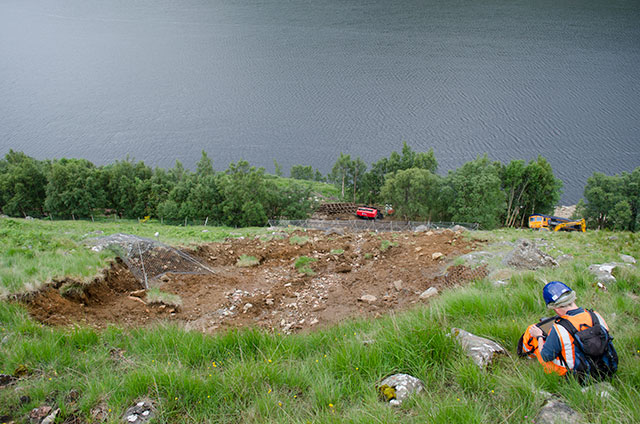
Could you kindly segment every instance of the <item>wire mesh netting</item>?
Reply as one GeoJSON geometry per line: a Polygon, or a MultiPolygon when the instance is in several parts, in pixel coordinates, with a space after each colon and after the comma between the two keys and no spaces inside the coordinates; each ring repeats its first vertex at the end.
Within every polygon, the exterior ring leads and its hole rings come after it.
{"type": "Polygon", "coordinates": [[[84,241],[95,251],[100,251],[104,249],[109,249],[115,252],[117,256],[121,258],[135,277],[147,288],[166,273],[191,274],[203,274],[214,273],[211,269],[192,256],[183,251],[152,239],[144,238],[133,235],[120,233],[91,239],[84,241]]]}
{"type": "Polygon", "coordinates": [[[269,220],[269,225],[273,227],[289,227],[289,226],[306,228],[324,230],[328,230],[332,228],[343,228],[358,231],[413,231],[443,229],[454,229],[462,227],[469,230],[477,230],[479,226],[477,223],[445,222],[398,221],[362,220],[319,220],[310,219],[306,220],[269,220]]]}

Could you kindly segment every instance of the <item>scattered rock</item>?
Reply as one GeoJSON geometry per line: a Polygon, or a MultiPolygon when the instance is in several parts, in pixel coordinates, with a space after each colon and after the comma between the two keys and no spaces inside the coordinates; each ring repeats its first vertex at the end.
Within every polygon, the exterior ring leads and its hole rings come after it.
{"type": "Polygon", "coordinates": [[[582,389],[582,393],[595,393],[602,398],[611,398],[611,394],[615,392],[616,390],[610,383],[606,382],[600,382],[595,384],[587,386],[582,389]]]}
{"type": "Polygon", "coordinates": [[[352,268],[347,264],[341,264],[337,266],[335,270],[338,273],[346,273],[351,272],[352,268]]]}
{"type": "Polygon", "coordinates": [[[464,260],[465,263],[472,266],[480,264],[484,264],[488,262],[487,261],[495,256],[495,254],[485,251],[479,251],[475,252],[471,252],[467,254],[460,256],[460,259],[464,260]]]}
{"type": "Polygon", "coordinates": [[[384,379],[379,385],[377,389],[380,394],[382,395],[384,400],[395,406],[399,405],[410,396],[421,392],[425,387],[423,382],[417,378],[407,374],[395,374],[384,379]]]}
{"type": "Polygon", "coordinates": [[[621,254],[619,255],[622,261],[629,264],[636,264],[636,259],[629,255],[621,254]]]}
{"type": "Polygon", "coordinates": [[[0,387],[3,387],[11,384],[17,380],[17,378],[11,375],[1,374],[0,375],[0,387]]]}
{"type": "Polygon", "coordinates": [[[80,397],[80,392],[77,390],[72,388],[66,397],[66,401],[69,403],[73,403],[77,401],[80,397]]]}
{"type": "Polygon", "coordinates": [[[140,289],[142,290],[136,290],[129,293],[130,296],[135,297],[141,298],[145,296],[146,294],[146,290],[144,289],[140,289]]]}
{"type": "Polygon", "coordinates": [[[455,232],[460,232],[467,231],[467,228],[463,226],[459,225],[456,225],[452,227],[451,230],[455,232]]]}
{"type": "Polygon", "coordinates": [[[414,230],[414,232],[424,232],[429,231],[429,227],[425,225],[418,225],[414,230]]]}
{"type": "Polygon", "coordinates": [[[432,255],[432,259],[435,260],[437,260],[443,257],[444,255],[440,252],[434,252],[432,255]]]}
{"type": "Polygon", "coordinates": [[[614,263],[606,263],[602,264],[593,264],[588,267],[588,269],[596,278],[599,282],[605,284],[605,285],[616,282],[616,279],[613,274],[614,269],[620,264],[614,263]]]}
{"type": "Polygon", "coordinates": [[[618,240],[618,237],[614,235],[613,236],[609,236],[608,239],[609,240],[614,241],[618,240]]]}
{"type": "Polygon", "coordinates": [[[125,423],[143,423],[148,421],[155,416],[155,408],[153,402],[149,400],[144,400],[137,402],[137,404],[129,408],[124,414],[123,419],[125,423]]]}
{"type": "Polygon", "coordinates": [[[466,354],[480,367],[484,367],[490,363],[496,354],[506,354],[505,349],[494,341],[481,337],[475,335],[464,330],[456,328],[452,328],[451,332],[460,343],[466,354]]]}
{"type": "Polygon", "coordinates": [[[102,403],[95,407],[90,410],[90,414],[94,422],[103,422],[107,420],[108,416],[108,408],[106,404],[102,403]]]}
{"type": "Polygon", "coordinates": [[[246,313],[249,309],[253,308],[253,304],[249,303],[246,303],[243,307],[243,313],[246,313]]]}
{"type": "Polygon", "coordinates": [[[415,250],[414,248],[415,252],[420,252],[422,249],[422,247],[418,246],[420,247],[416,247],[415,250]]]}
{"type": "Polygon", "coordinates": [[[41,406],[30,411],[29,415],[29,419],[31,424],[41,424],[44,419],[48,417],[52,410],[52,407],[48,406],[41,406]]]}
{"type": "Polygon", "coordinates": [[[495,282],[494,280],[492,284],[495,286],[505,286],[509,284],[509,282],[504,280],[496,280],[495,282]]]}
{"type": "Polygon", "coordinates": [[[396,291],[401,291],[403,287],[403,283],[402,280],[397,280],[393,282],[393,285],[396,291]]]}
{"type": "Polygon", "coordinates": [[[524,239],[519,239],[512,251],[507,254],[503,260],[503,264],[520,268],[534,270],[543,267],[551,266],[553,267],[558,266],[558,262],[554,258],[537,248],[534,242],[524,239]]]}
{"type": "Polygon", "coordinates": [[[573,261],[574,258],[573,255],[567,254],[563,254],[556,258],[556,260],[559,264],[568,262],[573,261]]]}
{"type": "Polygon", "coordinates": [[[40,424],[53,424],[55,421],[60,411],[60,409],[57,409],[43,419],[40,424]]]}
{"type": "Polygon", "coordinates": [[[436,287],[431,287],[429,288],[420,294],[419,298],[422,300],[428,299],[429,298],[438,294],[438,291],[436,287]]]}
{"type": "Polygon", "coordinates": [[[375,296],[367,294],[363,295],[362,295],[359,300],[365,302],[369,303],[369,304],[373,303],[377,301],[377,299],[375,296]]]}
{"type": "Polygon", "coordinates": [[[564,402],[554,399],[549,399],[543,406],[536,417],[534,421],[537,424],[579,424],[584,422],[581,416],[564,402]]]}

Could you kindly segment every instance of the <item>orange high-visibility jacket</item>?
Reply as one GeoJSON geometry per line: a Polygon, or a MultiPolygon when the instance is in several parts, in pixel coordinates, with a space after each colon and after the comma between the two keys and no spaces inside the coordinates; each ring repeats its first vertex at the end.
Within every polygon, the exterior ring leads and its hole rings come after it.
{"type": "MultiPolygon", "coordinates": [[[[554,330],[559,339],[561,348],[557,353],[556,358],[546,363],[541,356],[541,352],[544,346],[544,341],[540,342],[534,352],[538,360],[543,366],[546,373],[556,373],[563,376],[569,371],[574,369],[576,364],[575,345],[574,339],[568,331],[561,325],[555,322],[549,335],[550,336],[554,335],[554,330]]],[[[586,310],[576,315],[564,315],[560,318],[564,318],[571,322],[578,331],[591,327],[595,324],[592,320],[589,312],[586,310]]],[[[593,312],[601,324],[608,330],[608,326],[599,313],[593,312]]]]}

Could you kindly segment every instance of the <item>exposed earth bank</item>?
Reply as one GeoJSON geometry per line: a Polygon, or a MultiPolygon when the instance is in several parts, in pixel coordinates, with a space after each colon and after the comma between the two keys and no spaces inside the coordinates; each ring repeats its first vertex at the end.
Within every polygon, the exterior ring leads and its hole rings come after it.
{"type": "Polygon", "coordinates": [[[255,326],[276,331],[293,332],[316,328],[354,317],[378,316],[392,310],[401,310],[419,302],[426,302],[434,290],[462,284],[487,275],[486,267],[471,268],[461,265],[452,265],[453,259],[474,249],[483,242],[464,239],[462,232],[448,230],[394,233],[336,233],[306,230],[290,233],[276,233],[269,239],[229,239],[224,242],[202,245],[189,252],[213,270],[213,274],[165,274],[153,285],[163,292],[179,296],[182,305],[176,306],[168,302],[150,303],[139,282],[122,261],[117,260],[89,285],[68,279],[58,281],[21,299],[34,318],[48,325],[85,324],[99,328],[112,324],[134,327],[147,325],[162,320],[179,322],[189,329],[210,333],[219,329],[255,326]],[[253,266],[239,266],[238,260],[244,255],[256,260],[253,266]],[[305,269],[294,265],[302,257],[312,258],[305,269]]]}

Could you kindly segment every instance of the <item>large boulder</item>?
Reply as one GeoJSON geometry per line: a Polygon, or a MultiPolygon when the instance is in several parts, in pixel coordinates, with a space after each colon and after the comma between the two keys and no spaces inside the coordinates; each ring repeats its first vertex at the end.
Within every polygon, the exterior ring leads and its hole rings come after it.
{"type": "Polygon", "coordinates": [[[555,399],[548,399],[545,403],[535,418],[534,423],[537,424],[579,424],[584,422],[579,414],[562,401],[555,399]]]}
{"type": "Polygon", "coordinates": [[[622,264],[614,263],[605,263],[603,264],[593,264],[588,267],[588,269],[596,278],[598,282],[607,285],[611,283],[615,283],[616,279],[613,274],[616,267],[620,266],[622,264]]]}
{"type": "Polygon", "coordinates": [[[388,400],[391,405],[398,406],[411,395],[419,393],[425,388],[424,383],[419,379],[407,374],[395,374],[384,379],[378,386],[378,390],[385,400],[388,400]]]}
{"type": "Polygon", "coordinates": [[[537,248],[534,242],[524,239],[519,239],[513,250],[507,254],[503,260],[503,264],[518,268],[534,270],[543,267],[553,267],[558,266],[558,262],[554,258],[537,248]]]}
{"type": "Polygon", "coordinates": [[[482,337],[477,336],[464,330],[456,328],[452,328],[451,332],[456,338],[461,345],[465,353],[473,360],[475,364],[482,368],[489,364],[497,354],[506,354],[506,350],[496,342],[482,337]]]}

